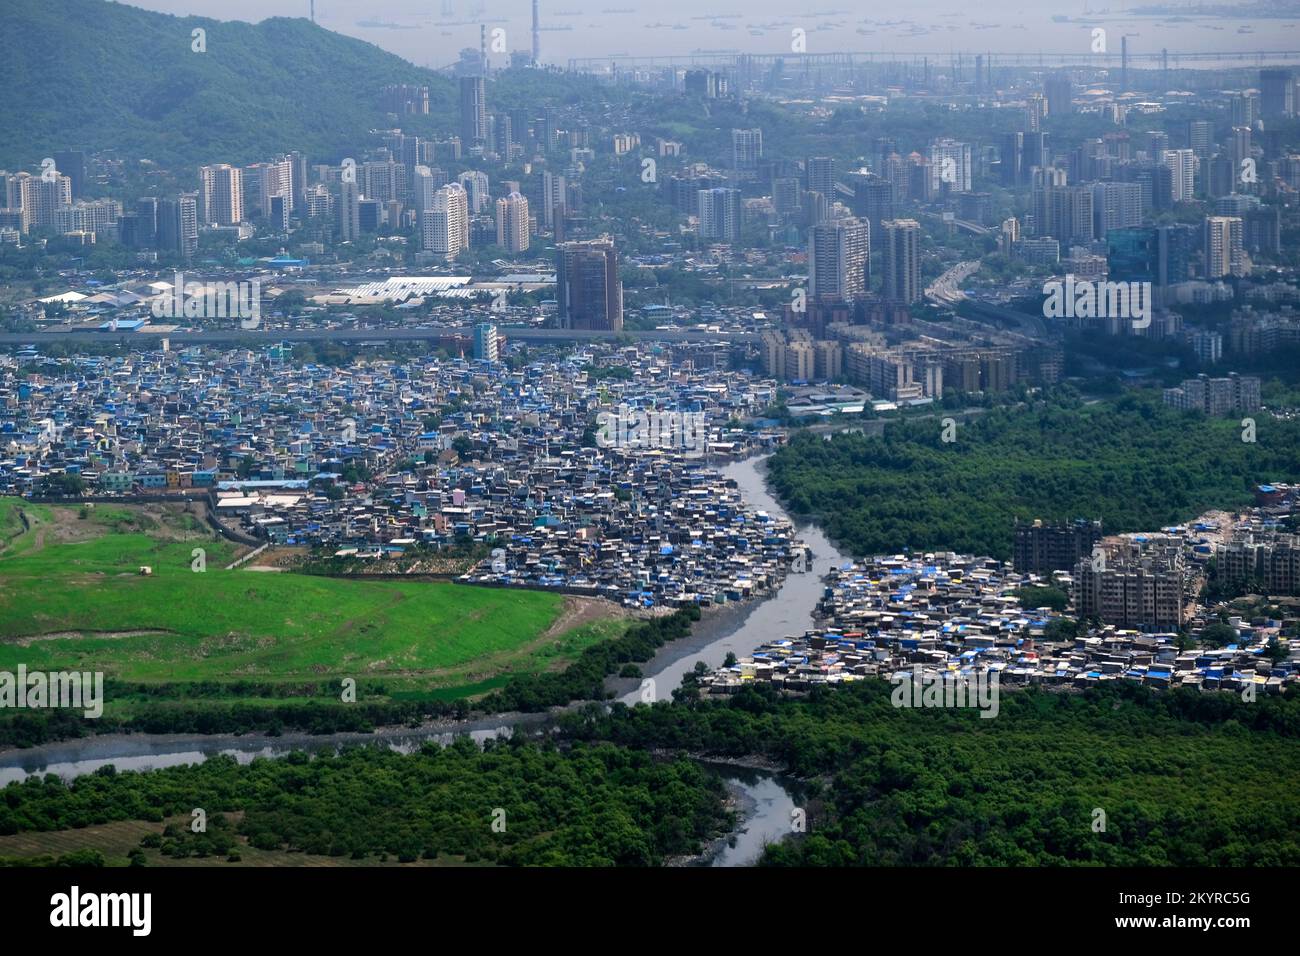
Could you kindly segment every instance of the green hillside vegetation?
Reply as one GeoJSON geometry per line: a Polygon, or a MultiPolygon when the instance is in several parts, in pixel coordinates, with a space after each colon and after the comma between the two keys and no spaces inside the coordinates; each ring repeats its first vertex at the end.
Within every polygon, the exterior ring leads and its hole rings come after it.
{"type": "Polygon", "coordinates": [[[168,15],[101,0],[12,0],[6,6],[6,29],[0,32],[0,85],[7,93],[0,129],[0,164],[30,163],[74,142],[163,163],[248,162],[267,159],[271,150],[303,149],[310,155],[339,159],[355,147],[366,129],[385,126],[377,93],[388,83],[430,84],[431,109],[447,117],[453,97],[450,83],[370,44],[324,30],[306,19],[272,18],[257,24],[168,15]],[[191,30],[206,30],[206,53],[192,52],[191,30]]]}
{"type": "MultiPolygon", "coordinates": [[[[128,159],[146,158],[164,166],[265,161],[277,152],[304,150],[310,162],[338,162],[372,142],[371,130],[398,127],[418,135],[447,134],[457,129],[457,96],[453,79],[415,65],[368,42],[328,31],[305,18],[272,17],[255,24],[162,14],[104,0],[9,0],[5,6],[5,29],[0,31],[0,88],[7,94],[0,108],[0,168],[27,169],[55,150],[81,144],[93,150],[113,150],[128,159]],[[380,89],[399,82],[430,87],[430,115],[393,117],[381,110],[380,89]],[[206,30],[206,53],[192,51],[192,30],[206,30]]],[[[610,95],[589,80],[533,70],[501,71],[488,87],[493,108],[536,104],[541,95],[561,103],[610,95]]]]}
{"type": "Polygon", "coordinates": [[[1163,407],[1158,397],[1129,395],[1113,402],[1087,406],[1066,396],[1025,409],[1000,409],[958,424],[955,442],[943,443],[939,419],[889,425],[880,437],[837,433],[832,440],[801,432],[768,461],[772,485],[795,515],[816,517],[831,538],[856,554],[896,553],[904,549],[945,549],[1010,558],[1014,519],[1100,518],[1107,533],[1155,529],[1190,519],[1212,507],[1230,508],[1251,503],[1253,486],[1263,482],[1300,480],[1300,420],[1279,421],[1264,412],[1256,413],[1257,442],[1243,442],[1240,418],[1213,418],[1163,407]]]}

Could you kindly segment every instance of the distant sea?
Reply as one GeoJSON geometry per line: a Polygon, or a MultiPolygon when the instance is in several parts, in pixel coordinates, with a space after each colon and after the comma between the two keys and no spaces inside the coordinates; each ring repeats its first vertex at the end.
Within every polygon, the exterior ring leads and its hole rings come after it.
{"type": "MultiPolygon", "coordinates": [[[[603,0],[541,0],[542,62],[566,67],[570,57],[679,56],[700,52],[791,53],[792,29],[803,29],[807,52],[883,51],[889,53],[1090,52],[1095,28],[1105,28],[1107,49],[1117,54],[1121,35],[1129,34],[1129,53],[1151,53],[1167,47],[1174,67],[1178,52],[1300,50],[1300,19],[1255,19],[1165,15],[1134,17],[1124,10],[1141,4],[1045,6],[1024,0],[983,0],[979,3],[925,0],[896,5],[827,0],[817,11],[795,14],[790,11],[804,5],[781,0],[603,0]],[[1069,17],[1069,22],[1054,21],[1053,15],[1069,17]]],[[[479,47],[480,24],[505,30],[505,48],[524,51],[531,47],[531,0],[366,0],[316,0],[317,21],[326,28],[372,42],[423,66],[442,67],[454,61],[463,47],[479,47]]],[[[309,0],[128,0],[136,5],[164,12],[256,20],[271,16],[306,16],[309,0]]],[[[506,65],[506,54],[491,54],[494,65],[506,65]]]]}

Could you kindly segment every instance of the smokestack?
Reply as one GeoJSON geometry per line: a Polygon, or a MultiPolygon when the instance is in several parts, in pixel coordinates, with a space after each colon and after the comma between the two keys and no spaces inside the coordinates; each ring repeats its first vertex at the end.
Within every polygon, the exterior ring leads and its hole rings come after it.
{"type": "Polygon", "coordinates": [[[314,0],[310,0],[310,18],[313,23],[315,23],[314,0]]]}
{"type": "Polygon", "coordinates": [[[1128,64],[1127,35],[1122,35],[1121,40],[1121,91],[1127,91],[1128,87],[1128,64]]]}
{"type": "Polygon", "coordinates": [[[535,66],[540,65],[539,17],[539,0],[532,0],[532,61],[535,66]]]}
{"type": "Polygon", "coordinates": [[[486,39],[486,28],[485,24],[480,24],[480,61],[482,74],[486,76],[488,72],[488,63],[486,39]]]}

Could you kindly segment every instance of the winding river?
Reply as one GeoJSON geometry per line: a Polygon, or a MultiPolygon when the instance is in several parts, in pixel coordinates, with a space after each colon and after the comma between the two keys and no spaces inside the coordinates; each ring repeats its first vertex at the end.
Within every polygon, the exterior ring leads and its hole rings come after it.
{"type": "MultiPolygon", "coordinates": [[[[467,735],[480,742],[491,737],[509,735],[515,727],[543,729],[552,717],[551,713],[495,715],[474,720],[431,724],[417,729],[388,727],[371,734],[354,733],[316,736],[295,733],[274,737],[255,735],[108,734],[0,753],[0,787],[33,774],[56,774],[68,780],[112,763],[119,771],[152,769],[200,762],[215,754],[227,754],[244,764],[258,757],[282,757],[295,750],[326,750],[345,745],[382,742],[401,752],[413,752],[429,739],[449,744],[455,737],[467,735]]],[[[610,679],[609,686],[629,705],[642,701],[647,685],[655,696],[667,698],[699,660],[711,668],[721,666],[729,651],[743,657],[765,642],[804,632],[812,624],[812,612],[822,592],[821,577],[846,559],[814,525],[799,526],[800,537],[812,553],[805,572],[788,574],[776,592],[764,599],[715,609],[698,622],[689,637],[665,647],[641,669],[654,683],[646,685],[643,679],[610,679]]],[[[743,866],[755,862],[765,843],[775,841],[790,832],[797,787],[777,774],[710,763],[737,796],[743,816],[738,830],[707,862],[714,866],[743,866]]],[[[789,518],[765,486],[762,456],[726,464],[722,474],[735,479],[746,501],[776,518],[789,518]]]]}

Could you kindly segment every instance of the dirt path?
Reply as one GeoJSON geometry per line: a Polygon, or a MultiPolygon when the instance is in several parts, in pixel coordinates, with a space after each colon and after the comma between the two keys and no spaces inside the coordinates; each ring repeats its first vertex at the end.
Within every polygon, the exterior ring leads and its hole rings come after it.
{"type": "Polygon", "coordinates": [[[540,637],[529,645],[531,646],[561,635],[566,632],[601,619],[627,616],[627,610],[620,605],[605,598],[593,598],[569,595],[565,597],[564,608],[560,615],[540,637]]]}
{"type": "Polygon", "coordinates": [[[23,647],[29,647],[33,642],[70,639],[117,639],[142,636],[166,636],[176,633],[172,631],[153,629],[141,630],[103,631],[86,630],[82,631],[63,631],[24,636],[10,639],[0,639],[0,643],[10,643],[23,647]]]}

